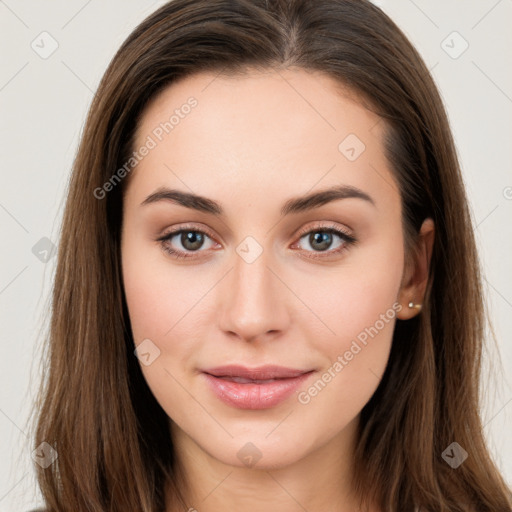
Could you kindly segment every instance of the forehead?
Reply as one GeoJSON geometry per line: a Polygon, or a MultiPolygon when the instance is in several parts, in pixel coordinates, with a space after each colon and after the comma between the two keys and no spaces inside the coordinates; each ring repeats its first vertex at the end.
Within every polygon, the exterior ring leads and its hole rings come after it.
{"type": "Polygon", "coordinates": [[[325,74],[298,69],[250,71],[242,75],[222,75],[212,72],[198,73],[179,80],[166,88],[148,104],[138,124],[134,150],[142,146],[151,138],[154,146],[136,167],[132,177],[138,189],[173,184],[185,184],[188,188],[214,195],[221,190],[240,193],[275,188],[295,195],[315,187],[343,183],[371,191],[385,200],[395,200],[399,194],[382,146],[384,121],[365,107],[358,95],[325,74]]]}

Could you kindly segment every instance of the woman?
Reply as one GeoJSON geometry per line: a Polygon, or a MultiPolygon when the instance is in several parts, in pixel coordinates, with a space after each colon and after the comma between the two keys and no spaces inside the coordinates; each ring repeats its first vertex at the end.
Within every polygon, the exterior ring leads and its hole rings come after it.
{"type": "Polygon", "coordinates": [[[59,248],[48,356],[49,371],[41,397],[35,444],[56,455],[45,468],[37,464],[38,480],[48,510],[129,511],[232,510],[399,511],[511,511],[511,494],[488,453],[478,412],[478,385],[484,321],[479,268],[465,192],[445,110],[426,65],[398,27],[372,3],[359,0],[208,0],[173,0],[159,9],[132,32],[112,61],[93,101],[73,170],[59,248]]]}

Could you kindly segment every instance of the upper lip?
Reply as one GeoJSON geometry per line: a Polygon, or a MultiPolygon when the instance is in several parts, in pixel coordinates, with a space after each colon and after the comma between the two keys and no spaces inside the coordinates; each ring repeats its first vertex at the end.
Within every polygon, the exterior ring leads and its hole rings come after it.
{"type": "Polygon", "coordinates": [[[294,378],[306,373],[308,373],[313,370],[306,370],[296,369],[273,365],[268,365],[250,368],[239,365],[226,365],[203,370],[203,372],[216,377],[238,377],[255,380],[279,379],[294,378]]]}

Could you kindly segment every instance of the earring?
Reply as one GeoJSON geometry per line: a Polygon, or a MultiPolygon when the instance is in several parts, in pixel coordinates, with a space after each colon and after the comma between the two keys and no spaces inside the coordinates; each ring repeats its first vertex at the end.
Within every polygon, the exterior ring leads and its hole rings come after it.
{"type": "Polygon", "coordinates": [[[409,302],[408,307],[412,309],[414,308],[415,309],[421,310],[422,305],[420,304],[414,304],[413,302],[409,302]]]}

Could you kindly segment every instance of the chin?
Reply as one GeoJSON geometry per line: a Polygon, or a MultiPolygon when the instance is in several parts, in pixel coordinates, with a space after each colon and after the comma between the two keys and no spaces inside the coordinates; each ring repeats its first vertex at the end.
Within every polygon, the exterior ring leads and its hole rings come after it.
{"type": "Polygon", "coordinates": [[[202,448],[214,458],[223,463],[232,466],[243,469],[272,470],[283,468],[293,464],[303,458],[306,454],[304,447],[299,440],[289,436],[287,442],[284,442],[280,439],[276,444],[275,440],[271,442],[263,436],[251,436],[237,437],[222,445],[206,446],[202,448]],[[302,448],[300,450],[296,449],[298,445],[302,448]]]}

